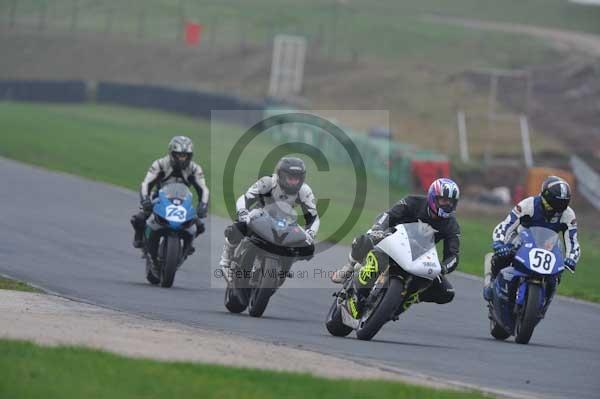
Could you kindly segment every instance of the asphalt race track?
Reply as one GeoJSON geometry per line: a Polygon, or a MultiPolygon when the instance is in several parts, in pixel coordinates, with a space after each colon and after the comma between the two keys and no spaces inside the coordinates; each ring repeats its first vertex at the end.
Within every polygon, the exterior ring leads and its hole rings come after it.
{"type": "MultiPolygon", "coordinates": [[[[600,306],[557,299],[535,332],[529,345],[495,341],[489,336],[487,314],[481,296],[481,284],[478,280],[455,274],[449,277],[456,289],[456,299],[449,305],[420,304],[413,307],[395,323],[388,323],[371,343],[358,341],[351,335],[346,339],[330,337],[324,326],[324,318],[331,303],[334,286],[324,277],[298,279],[286,284],[273,298],[262,319],[228,313],[223,305],[222,279],[211,278],[221,250],[222,233],[227,221],[214,217],[209,221],[208,232],[196,241],[197,253],[187,260],[177,275],[172,289],[152,287],[145,281],[143,264],[138,251],[131,247],[132,231],[128,220],[137,207],[137,193],[63,174],[49,172],[0,158],[0,207],[0,273],[33,283],[55,293],[108,307],[166,320],[175,320],[189,325],[236,333],[258,339],[378,364],[382,367],[395,368],[506,392],[530,394],[535,397],[600,398],[600,306]]],[[[337,247],[319,255],[309,262],[296,263],[296,270],[307,270],[314,277],[315,270],[331,270],[346,259],[347,248],[337,247]]]]}

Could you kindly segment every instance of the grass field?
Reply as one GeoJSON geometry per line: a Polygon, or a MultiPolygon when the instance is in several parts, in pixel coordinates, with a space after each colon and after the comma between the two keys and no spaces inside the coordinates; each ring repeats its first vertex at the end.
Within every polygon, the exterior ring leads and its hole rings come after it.
{"type": "Polygon", "coordinates": [[[27,284],[26,283],[10,279],[4,278],[0,276],[0,289],[22,291],[27,292],[42,293],[42,291],[27,284]]]}
{"type": "Polygon", "coordinates": [[[565,0],[526,0],[522,1],[468,0],[409,0],[403,1],[383,0],[371,2],[360,1],[310,0],[301,2],[272,0],[259,0],[250,2],[205,0],[187,1],[152,0],[141,1],[87,0],[16,0],[0,6],[0,16],[6,21],[12,12],[19,21],[40,27],[40,17],[45,16],[45,24],[51,28],[71,29],[75,19],[77,29],[92,31],[110,30],[153,38],[174,39],[180,35],[182,21],[189,20],[200,22],[206,26],[205,34],[215,37],[217,41],[247,41],[262,42],[274,32],[301,33],[320,41],[325,50],[340,53],[355,51],[393,58],[409,57],[425,53],[443,52],[444,58],[459,59],[461,50],[470,46],[484,44],[479,50],[493,55],[491,48],[502,42],[523,50],[522,55],[530,57],[526,52],[527,47],[508,39],[510,35],[483,35],[482,39],[472,37],[464,30],[424,22],[421,16],[431,13],[504,22],[509,22],[600,33],[600,7],[589,7],[571,4],[565,0]]]}
{"type": "MultiPolygon", "coordinates": [[[[104,106],[67,106],[0,103],[0,155],[56,170],[63,171],[137,190],[150,162],[165,153],[168,141],[174,134],[188,134],[196,143],[196,159],[205,167],[211,192],[211,212],[226,217],[226,211],[221,185],[224,161],[227,154],[222,152],[229,147],[227,132],[232,128],[222,125],[217,126],[216,137],[220,138],[210,144],[209,125],[204,121],[157,112],[104,106]]],[[[309,171],[309,182],[319,198],[331,198],[331,204],[323,216],[319,238],[327,237],[350,211],[352,199],[346,194],[352,190],[352,176],[346,167],[338,167],[330,172],[319,174],[309,171]]],[[[583,256],[575,276],[565,275],[559,293],[600,302],[600,292],[597,288],[600,280],[600,271],[595,265],[600,259],[600,249],[595,238],[584,231],[580,233],[583,256]]],[[[459,220],[462,230],[460,270],[481,276],[483,255],[489,251],[491,232],[498,220],[461,217],[459,208],[459,220]]],[[[348,244],[354,236],[368,229],[377,214],[388,207],[391,199],[397,199],[406,193],[401,190],[389,190],[385,184],[371,177],[369,181],[369,192],[365,209],[354,229],[341,242],[348,244]]],[[[243,167],[236,170],[235,187],[238,196],[256,179],[265,151],[265,142],[258,141],[248,148],[243,167]]],[[[131,203],[132,213],[136,211],[137,203],[131,203]]]]}
{"type": "Polygon", "coordinates": [[[368,398],[455,399],[476,399],[490,397],[472,392],[438,390],[393,382],[373,380],[330,380],[303,374],[265,371],[209,365],[174,362],[170,363],[127,358],[95,350],[69,347],[46,348],[22,341],[0,340],[0,369],[4,370],[0,388],[0,398],[61,398],[108,398],[112,399],[127,398],[217,398],[221,399],[318,398],[368,398]]]}

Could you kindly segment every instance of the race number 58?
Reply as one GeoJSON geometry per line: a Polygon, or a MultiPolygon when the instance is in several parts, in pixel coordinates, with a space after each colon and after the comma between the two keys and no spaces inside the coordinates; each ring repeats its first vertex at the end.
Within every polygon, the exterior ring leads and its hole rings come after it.
{"type": "Polygon", "coordinates": [[[542,249],[535,249],[529,253],[530,265],[531,269],[539,273],[549,273],[553,270],[556,260],[555,256],[552,252],[542,249]]]}

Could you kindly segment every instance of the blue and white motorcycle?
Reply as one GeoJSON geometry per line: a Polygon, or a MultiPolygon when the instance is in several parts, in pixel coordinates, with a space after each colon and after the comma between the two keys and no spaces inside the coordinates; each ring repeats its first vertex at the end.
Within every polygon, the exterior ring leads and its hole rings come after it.
{"type": "Polygon", "coordinates": [[[153,201],[153,216],[149,219],[146,227],[144,256],[146,260],[146,278],[152,284],[158,284],[162,287],[172,287],[176,271],[190,254],[191,244],[195,236],[196,222],[196,211],[192,204],[193,195],[186,185],[179,183],[172,183],[159,190],[158,195],[153,201]]]}
{"type": "MultiPolygon", "coordinates": [[[[559,236],[555,231],[542,227],[523,228],[515,244],[514,253],[514,259],[511,265],[501,270],[491,284],[491,296],[488,303],[491,335],[498,340],[504,340],[514,334],[516,343],[525,344],[529,342],[535,328],[545,315],[556,291],[560,276],[564,269],[564,257],[559,236]]],[[[491,254],[487,254],[485,269],[490,269],[491,254]]]]}

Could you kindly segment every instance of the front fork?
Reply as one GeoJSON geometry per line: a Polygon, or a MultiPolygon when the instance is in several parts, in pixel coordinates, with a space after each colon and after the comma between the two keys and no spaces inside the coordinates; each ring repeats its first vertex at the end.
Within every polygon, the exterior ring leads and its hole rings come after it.
{"type": "Polygon", "coordinates": [[[519,315],[525,305],[525,300],[527,296],[527,289],[530,284],[540,285],[542,292],[541,298],[543,302],[538,305],[540,310],[539,314],[540,318],[544,317],[556,291],[556,288],[560,280],[559,276],[548,276],[550,277],[532,278],[522,278],[517,289],[515,300],[515,313],[519,315]]]}
{"type": "Polygon", "coordinates": [[[419,302],[419,295],[430,286],[413,286],[417,283],[412,275],[401,272],[399,268],[391,267],[389,261],[383,270],[376,252],[370,251],[367,255],[364,265],[347,281],[345,288],[345,293],[347,304],[347,309],[354,318],[359,318],[362,310],[375,303],[381,294],[381,290],[385,289],[389,283],[391,278],[399,279],[403,281],[404,285],[403,298],[401,304],[395,313],[394,320],[411,306],[419,302]]]}

